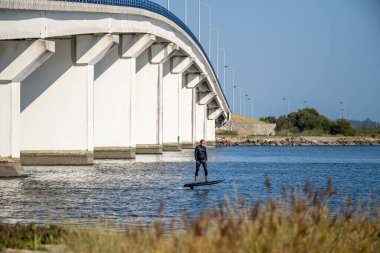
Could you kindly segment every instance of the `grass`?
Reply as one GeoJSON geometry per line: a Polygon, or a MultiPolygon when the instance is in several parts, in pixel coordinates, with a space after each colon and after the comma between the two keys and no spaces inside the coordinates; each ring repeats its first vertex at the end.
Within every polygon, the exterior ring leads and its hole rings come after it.
{"type": "Polygon", "coordinates": [[[258,124],[256,123],[264,123],[264,122],[254,119],[242,116],[236,114],[232,114],[231,119],[234,122],[250,123],[254,124],[254,123],[258,124]]]}
{"type": "Polygon", "coordinates": [[[329,204],[336,192],[333,188],[330,179],[325,189],[315,190],[310,183],[306,182],[301,193],[293,189],[287,191],[283,190],[282,198],[270,198],[271,183],[266,175],[264,183],[267,190],[268,201],[263,202],[259,201],[249,204],[242,199],[237,199],[233,205],[227,199],[225,204],[211,210],[206,210],[197,217],[182,216],[182,224],[172,224],[170,229],[164,228],[163,222],[159,219],[153,222],[149,228],[142,227],[130,229],[121,227],[116,224],[99,223],[90,228],[69,228],[66,233],[59,234],[59,238],[65,246],[63,252],[121,252],[174,252],[208,252],[212,253],[247,252],[372,252],[378,252],[380,245],[380,219],[378,205],[370,205],[363,207],[359,202],[354,204],[348,196],[344,201],[339,212],[332,211],[329,204]]]}
{"type": "Polygon", "coordinates": [[[6,248],[29,249],[36,250],[41,249],[41,245],[48,244],[54,244],[60,242],[67,231],[63,228],[55,225],[45,226],[38,226],[34,224],[24,225],[18,223],[14,224],[10,224],[0,223],[0,252],[6,248]]]}
{"type": "Polygon", "coordinates": [[[238,136],[238,132],[236,131],[223,130],[221,131],[216,132],[216,135],[219,136],[238,136]]]}
{"type": "Polygon", "coordinates": [[[361,129],[359,130],[358,130],[360,135],[369,136],[373,137],[374,138],[379,137],[380,135],[380,129],[361,129]]]}
{"type": "Polygon", "coordinates": [[[313,136],[329,136],[326,132],[321,129],[306,130],[302,132],[300,132],[292,130],[286,129],[288,130],[282,130],[276,133],[276,136],[313,136]]]}

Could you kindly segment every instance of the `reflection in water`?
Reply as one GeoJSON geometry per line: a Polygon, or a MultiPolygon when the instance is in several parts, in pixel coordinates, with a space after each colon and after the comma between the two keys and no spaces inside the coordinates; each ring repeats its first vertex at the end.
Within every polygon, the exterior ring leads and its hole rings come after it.
{"type": "MultiPolygon", "coordinates": [[[[25,178],[0,180],[0,221],[11,222],[65,222],[69,220],[76,222],[87,221],[97,217],[120,222],[149,222],[158,216],[159,201],[164,203],[163,218],[172,219],[182,213],[196,215],[206,208],[212,208],[224,202],[226,198],[234,200],[236,195],[243,196],[248,202],[268,196],[263,185],[263,175],[266,170],[269,174],[272,184],[270,191],[271,196],[280,196],[282,187],[301,187],[308,178],[318,188],[325,187],[328,177],[332,178],[335,186],[342,192],[349,192],[355,197],[366,196],[369,191],[380,195],[380,147],[229,147],[209,150],[210,161],[209,166],[210,180],[225,179],[224,183],[193,189],[183,188],[183,184],[194,181],[194,164],[192,151],[166,153],[162,156],[146,155],[137,156],[136,160],[114,160],[98,161],[92,166],[63,166],[45,167],[37,166],[25,168],[30,176],[25,178]]],[[[203,180],[202,172],[199,180],[203,180]]]]}

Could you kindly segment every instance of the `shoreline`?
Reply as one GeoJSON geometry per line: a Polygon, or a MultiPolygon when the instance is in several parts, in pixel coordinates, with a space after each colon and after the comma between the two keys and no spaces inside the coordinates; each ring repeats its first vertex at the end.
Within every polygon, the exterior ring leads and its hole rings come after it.
{"type": "Polygon", "coordinates": [[[257,136],[243,137],[221,136],[216,136],[216,147],[235,146],[380,146],[380,138],[366,137],[361,137],[327,136],[286,136],[282,137],[278,136],[257,136]]]}

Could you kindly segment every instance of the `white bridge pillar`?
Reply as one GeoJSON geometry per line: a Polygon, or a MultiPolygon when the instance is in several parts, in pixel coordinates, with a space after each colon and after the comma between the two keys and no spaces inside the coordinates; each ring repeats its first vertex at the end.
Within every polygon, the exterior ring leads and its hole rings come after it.
{"type": "MultiPolygon", "coordinates": [[[[168,89],[175,88],[178,84],[178,80],[168,78],[171,68],[171,57],[178,51],[178,46],[173,43],[162,43],[152,45],[151,50],[151,64],[158,64],[159,75],[158,78],[158,121],[157,119],[158,127],[158,142],[160,146],[162,146],[163,151],[171,151],[169,150],[177,151],[181,149],[177,143],[167,145],[169,144],[166,141],[167,125],[166,119],[167,121],[168,98],[168,89]]],[[[176,107],[176,104],[171,104],[172,107],[176,107]]],[[[177,92],[173,95],[178,97],[177,92]]]]}
{"type": "Polygon", "coordinates": [[[22,176],[26,175],[20,163],[20,83],[29,75],[45,62],[55,51],[54,42],[43,40],[33,40],[27,41],[0,41],[0,177],[7,177],[22,176]]]}
{"type": "Polygon", "coordinates": [[[152,46],[149,50],[145,50],[136,60],[136,80],[135,99],[136,103],[135,110],[135,121],[136,150],[136,154],[161,154],[163,151],[162,135],[163,127],[162,125],[164,121],[162,114],[162,90],[164,86],[163,83],[163,65],[171,56],[176,48],[177,47],[171,44],[165,46],[157,44],[152,46]]]}
{"type": "Polygon", "coordinates": [[[94,157],[97,159],[123,159],[134,158],[136,153],[135,130],[135,89],[136,83],[135,79],[136,71],[136,58],[149,47],[155,40],[155,36],[149,34],[129,35],[120,35],[120,46],[112,49],[109,54],[95,65],[94,105],[94,144],[95,148],[94,157]]]}
{"type": "Polygon", "coordinates": [[[207,146],[214,146],[216,145],[215,132],[215,123],[217,118],[224,112],[221,108],[216,106],[215,108],[213,105],[213,103],[209,103],[208,108],[208,115],[206,119],[206,135],[205,137],[207,141],[207,146]]]}
{"type": "Polygon", "coordinates": [[[22,100],[21,105],[21,162],[25,164],[56,165],[93,164],[94,136],[94,97],[94,65],[106,55],[110,49],[118,43],[118,37],[108,34],[101,35],[80,35],[67,39],[56,39],[56,53],[50,59],[23,82],[21,89],[22,100]]]}
{"type": "Polygon", "coordinates": [[[206,75],[202,73],[198,74],[199,73],[187,73],[184,79],[184,84],[182,90],[182,149],[192,149],[196,146],[197,142],[196,137],[196,108],[197,88],[200,84],[204,82],[206,78],[206,75]]]}
{"type": "Polygon", "coordinates": [[[196,116],[195,129],[196,143],[197,143],[202,139],[203,139],[207,142],[207,124],[208,108],[208,104],[214,100],[217,94],[212,91],[211,86],[207,78],[200,84],[199,84],[196,90],[196,97],[195,110],[196,116]]]}
{"type": "Polygon", "coordinates": [[[164,151],[180,151],[182,148],[182,116],[181,116],[183,108],[182,107],[182,97],[183,75],[194,63],[194,59],[186,56],[174,56],[171,61],[167,62],[164,66],[163,91],[163,145],[164,151]]]}

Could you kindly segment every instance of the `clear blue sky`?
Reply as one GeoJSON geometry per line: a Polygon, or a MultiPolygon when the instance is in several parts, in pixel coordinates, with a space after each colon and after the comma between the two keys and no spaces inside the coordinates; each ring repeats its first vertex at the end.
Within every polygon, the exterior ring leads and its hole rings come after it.
{"type": "MultiPolygon", "coordinates": [[[[347,119],[364,119],[369,117],[380,122],[380,0],[210,0],[203,0],[203,2],[212,5],[212,25],[220,31],[220,46],[227,50],[227,65],[236,67],[236,84],[242,87],[243,92],[254,98],[254,117],[287,114],[287,102],[282,100],[283,96],[290,100],[290,111],[298,110],[307,99],[306,105],[317,109],[322,113],[333,119],[340,117],[341,101],[345,102],[347,119]]],[[[202,5],[202,43],[207,52],[208,46],[208,8],[202,5]]],[[[197,35],[197,0],[189,0],[189,26],[197,35]]],[[[184,19],[184,0],[171,0],[171,10],[180,18],[184,19]]],[[[232,108],[231,75],[228,71],[226,94],[232,108]]],[[[215,39],[213,45],[212,60],[216,69],[215,48],[215,39]]],[[[239,112],[239,100],[236,94],[235,101],[235,111],[239,112]]],[[[165,7],[167,0],[154,0],[165,7]]],[[[246,115],[251,115],[251,106],[247,104],[246,115]]],[[[224,65],[220,54],[220,66],[224,65]]],[[[220,70],[220,81],[223,75],[220,70]]]]}

